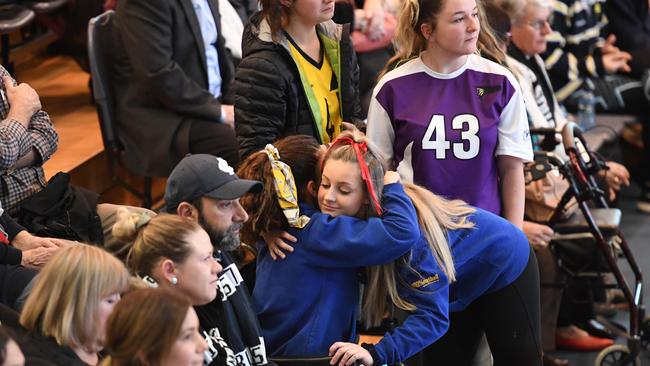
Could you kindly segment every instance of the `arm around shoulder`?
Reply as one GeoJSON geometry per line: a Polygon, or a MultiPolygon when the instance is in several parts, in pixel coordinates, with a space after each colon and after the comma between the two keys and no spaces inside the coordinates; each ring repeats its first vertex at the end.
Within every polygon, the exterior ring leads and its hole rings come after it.
{"type": "Polygon", "coordinates": [[[310,251],[310,258],[320,265],[330,267],[354,267],[387,263],[399,258],[410,250],[420,237],[417,214],[410,199],[406,194],[401,184],[397,183],[384,186],[384,195],[382,204],[383,212],[382,217],[373,217],[367,220],[346,216],[331,217],[325,214],[313,215],[308,227],[309,233],[306,240],[299,245],[310,251]]]}

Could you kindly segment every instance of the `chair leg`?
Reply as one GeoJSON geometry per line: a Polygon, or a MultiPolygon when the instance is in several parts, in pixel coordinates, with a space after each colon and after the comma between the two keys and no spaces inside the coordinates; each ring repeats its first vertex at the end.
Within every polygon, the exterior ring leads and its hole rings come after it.
{"type": "Polygon", "coordinates": [[[145,177],[144,179],[143,196],[143,207],[146,208],[150,209],[152,205],[152,178],[150,177],[145,177]]]}

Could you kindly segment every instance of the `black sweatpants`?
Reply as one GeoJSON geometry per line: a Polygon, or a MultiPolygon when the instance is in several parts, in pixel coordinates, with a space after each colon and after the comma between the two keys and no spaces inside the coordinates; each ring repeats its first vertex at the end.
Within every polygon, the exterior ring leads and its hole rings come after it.
{"type": "Polygon", "coordinates": [[[527,266],[520,276],[511,284],[495,292],[483,295],[463,311],[450,314],[450,328],[443,337],[423,351],[424,365],[449,365],[460,366],[471,365],[483,333],[485,333],[494,359],[494,366],[542,366],[542,352],[540,329],[539,273],[535,255],[531,248],[527,266]]]}

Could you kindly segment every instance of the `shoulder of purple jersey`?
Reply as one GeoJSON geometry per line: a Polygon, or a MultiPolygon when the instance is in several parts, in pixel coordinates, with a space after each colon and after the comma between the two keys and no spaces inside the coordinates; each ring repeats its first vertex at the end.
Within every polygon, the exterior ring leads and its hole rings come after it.
{"type": "Polygon", "coordinates": [[[520,86],[516,78],[511,70],[506,67],[488,59],[475,54],[471,54],[472,60],[468,68],[478,71],[497,75],[501,75],[505,77],[512,86],[517,92],[521,92],[520,86]]]}
{"type": "Polygon", "coordinates": [[[417,72],[422,71],[422,64],[418,56],[402,64],[383,75],[375,87],[373,91],[373,97],[375,97],[385,85],[389,83],[393,80],[401,78],[412,74],[417,72]]]}

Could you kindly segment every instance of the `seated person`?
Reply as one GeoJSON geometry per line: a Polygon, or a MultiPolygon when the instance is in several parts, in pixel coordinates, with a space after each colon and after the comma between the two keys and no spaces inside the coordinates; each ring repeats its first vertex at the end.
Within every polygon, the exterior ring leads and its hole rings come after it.
{"type": "MultiPolygon", "coordinates": [[[[239,179],[227,162],[220,158],[205,154],[195,154],[184,157],[171,173],[167,181],[165,196],[166,205],[163,211],[190,219],[201,227],[208,233],[211,243],[223,269],[218,272],[222,285],[227,289],[226,296],[220,296],[208,304],[195,308],[202,323],[211,323],[216,321],[228,327],[221,333],[237,357],[243,357],[247,354],[258,354],[257,359],[250,362],[259,365],[266,363],[266,358],[259,358],[260,350],[265,348],[258,322],[252,307],[248,285],[255,273],[247,270],[253,266],[240,266],[237,255],[241,248],[239,234],[239,230],[249,216],[239,203],[239,197],[249,192],[259,192],[260,182],[239,179]]],[[[105,236],[106,248],[121,259],[125,261],[131,246],[129,241],[120,240],[112,234],[105,236]]],[[[117,222],[119,205],[100,204],[98,210],[105,232],[108,226],[117,222]]],[[[142,208],[128,207],[128,211],[135,213],[146,213],[150,216],[155,216],[154,212],[142,208]]]]}
{"type": "Polygon", "coordinates": [[[3,80],[0,84],[0,146],[0,199],[5,210],[12,215],[16,215],[23,200],[45,187],[46,182],[42,166],[52,155],[56,151],[58,144],[58,136],[47,113],[42,110],[38,94],[26,83],[16,84],[4,67],[0,66],[0,76],[3,80]]]}
{"type": "Polygon", "coordinates": [[[35,268],[39,268],[43,266],[58,249],[68,245],[66,241],[59,239],[38,237],[31,234],[23,227],[12,219],[7,213],[3,212],[2,204],[0,202],[0,264],[21,264],[28,267],[35,268]]]}
{"type": "Polygon", "coordinates": [[[109,354],[102,362],[102,366],[151,365],[203,365],[204,353],[208,346],[199,332],[199,320],[188,298],[170,290],[145,288],[129,292],[116,306],[107,323],[106,348],[109,354]]]}
{"type": "Polygon", "coordinates": [[[208,1],[174,0],[150,1],[120,0],[114,17],[113,58],[113,67],[110,74],[115,97],[116,117],[125,151],[124,158],[127,167],[143,175],[158,176],[167,176],[175,164],[187,153],[206,153],[221,156],[233,166],[239,161],[238,148],[234,131],[234,114],[229,91],[234,72],[233,62],[224,46],[217,7],[211,7],[208,1]]]}
{"type": "Polygon", "coordinates": [[[225,328],[222,333],[225,340],[235,353],[238,359],[252,354],[256,357],[248,363],[258,365],[266,364],[265,345],[257,318],[254,312],[249,290],[254,272],[254,268],[244,266],[237,256],[242,249],[239,231],[248,218],[248,214],[240,204],[240,197],[248,193],[258,194],[262,185],[256,181],[239,179],[230,165],[223,159],[205,154],[188,155],[174,168],[167,181],[165,196],[165,211],[190,219],[206,231],[222,268],[219,272],[219,280],[224,289],[223,295],[208,304],[196,308],[197,313],[202,322],[221,322],[225,328]]]}
{"type": "MultiPolygon", "coordinates": [[[[641,77],[644,72],[650,68],[650,21],[649,2],[646,0],[617,0],[605,2],[605,10],[609,23],[608,28],[616,37],[618,46],[623,50],[631,54],[632,58],[629,63],[633,77],[641,77]]],[[[648,95],[648,80],[644,79],[644,90],[648,95]]]]}
{"type": "MultiPolygon", "coordinates": [[[[187,297],[196,310],[214,301],[217,295],[226,296],[229,290],[218,281],[218,275],[223,269],[215,257],[213,248],[208,235],[197,223],[188,218],[175,215],[159,215],[151,217],[145,213],[133,213],[123,210],[118,215],[118,220],[113,229],[113,234],[125,242],[133,243],[127,258],[127,265],[132,273],[142,279],[145,284],[151,287],[158,287],[172,290],[187,297]]],[[[217,366],[239,364],[247,357],[245,353],[235,355],[224,338],[228,333],[228,323],[218,314],[211,314],[211,317],[199,317],[199,331],[209,346],[205,356],[205,365],[217,366]]]]}
{"type": "MultiPolygon", "coordinates": [[[[540,54],[544,62],[555,94],[559,102],[564,104],[571,110],[576,109],[579,100],[585,92],[592,91],[595,97],[597,111],[636,113],[643,124],[643,139],[645,146],[642,159],[644,165],[650,163],[650,116],[647,112],[650,108],[650,103],[644,93],[639,80],[623,74],[632,71],[628,63],[632,58],[630,54],[621,50],[615,45],[616,37],[612,35],[605,39],[605,28],[607,24],[607,18],[604,13],[604,0],[591,1],[583,0],[553,0],[553,19],[539,19],[528,25],[538,32],[548,32],[548,40],[546,50],[540,54]],[[576,12],[571,9],[582,9],[576,12]]],[[[640,172],[643,192],[637,203],[637,209],[650,214],[650,170],[646,169],[640,172]]]]}
{"type": "Polygon", "coordinates": [[[106,321],[120,297],[127,290],[129,283],[129,274],[122,263],[103,249],[83,244],[76,244],[62,249],[41,271],[21,313],[20,323],[25,329],[18,340],[26,357],[28,365],[64,365],[77,366],[98,365],[99,353],[103,348],[106,321]]]}
{"type": "MultiPolygon", "coordinates": [[[[545,0],[525,0],[521,6],[512,8],[511,42],[508,48],[508,62],[521,87],[525,102],[529,123],[532,128],[551,128],[559,130],[567,123],[567,117],[554,96],[543,61],[539,55],[546,50],[546,38],[551,32],[547,19],[551,12],[550,3],[545,0]]],[[[535,251],[539,262],[541,280],[545,283],[560,282],[561,276],[555,257],[548,247],[554,233],[550,227],[530,221],[524,220],[523,229],[535,251]]],[[[541,288],[542,318],[542,337],[544,349],[549,352],[555,349],[556,327],[562,289],[541,288]]],[[[557,336],[559,340],[582,339],[585,347],[589,346],[598,349],[613,343],[609,340],[590,337],[583,331],[570,324],[557,329],[557,336]]],[[[614,194],[623,185],[629,184],[629,173],[622,165],[608,161],[609,170],[605,172],[608,185],[614,194]]],[[[546,356],[544,361],[551,365],[565,365],[567,361],[546,356]]],[[[560,143],[553,152],[559,155],[565,157],[564,146],[560,143]]],[[[560,196],[568,186],[563,185],[554,188],[560,196]]],[[[548,180],[558,184],[562,183],[558,173],[554,171],[548,174],[557,174],[558,180],[548,180]]],[[[527,213],[532,213],[531,202],[527,201],[527,213]]],[[[528,193],[532,186],[527,186],[527,198],[531,197],[528,193]]]]}
{"type": "Polygon", "coordinates": [[[18,225],[5,213],[3,213],[0,205],[0,303],[18,311],[22,306],[34,279],[38,273],[36,270],[45,264],[58,249],[56,240],[51,241],[47,239],[34,237],[18,225]],[[17,245],[22,248],[33,248],[22,251],[15,246],[17,245]]]}

